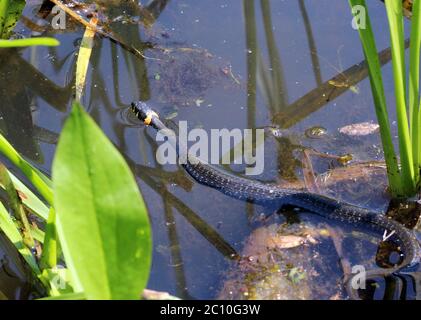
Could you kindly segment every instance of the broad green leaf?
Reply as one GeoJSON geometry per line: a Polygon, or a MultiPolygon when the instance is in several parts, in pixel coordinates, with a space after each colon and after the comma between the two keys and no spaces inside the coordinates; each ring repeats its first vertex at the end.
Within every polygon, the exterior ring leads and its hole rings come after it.
{"type": "Polygon", "coordinates": [[[74,103],[72,111],[64,126],[58,145],[53,167],[54,201],[57,214],[57,229],[66,263],[74,278],[75,292],[83,291],[88,299],[138,299],[147,282],[151,260],[151,235],[147,211],[132,173],[123,158],[94,122],[78,103],[74,103]]]}

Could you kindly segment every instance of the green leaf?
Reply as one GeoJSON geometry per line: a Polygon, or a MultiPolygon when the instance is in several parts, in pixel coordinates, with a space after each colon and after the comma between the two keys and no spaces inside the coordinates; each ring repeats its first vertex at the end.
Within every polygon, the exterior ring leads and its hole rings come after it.
{"type": "Polygon", "coordinates": [[[394,0],[385,0],[385,4],[388,18],[391,40],[392,57],[393,75],[395,88],[396,110],[398,129],[398,133],[401,167],[402,185],[406,195],[412,195],[415,191],[413,158],[408,119],[406,101],[406,78],[403,25],[402,2],[394,0]]]}
{"type": "Polygon", "coordinates": [[[56,46],[60,45],[60,42],[54,38],[44,37],[36,37],[34,38],[19,39],[11,40],[0,40],[0,48],[25,47],[32,46],[56,46]]]}
{"type": "Polygon", "coordinates": [[[19,222],[19,224],[25,245],[29,248],[35,248],[35,243],[30,230],[31,230],[29,222],[26,215],[26,212],[23,206],[20,198],[9,175],[7,168],[0,162],[0,179],[1,183],[5,186],[5,190],[8,196],[9,206],[13,212],[14,216],[19,222]]]}
{"type": "MultiPolygon", "coordinates": [[[[21,199],[26,208],[41,218],[47,220],[49,212],[49,208],[28,188],[15,176],[9,171],[9,174],[13,183],[15,187],[18,192],[21,199]]],[[[3,184],[0,186],[4,188],[3,184]]]]}
{"type": "Polygon", "coordinates": [[[365,9],[361,13],[357,10],[353,13],[355,18],[359,14],[363,14],[366,20],[366,26],[358,28],[359,34],[367,64],[376,114],[380,127],[380,132],[387,169],[389,184],[391,191],[394,196],[403,196],[404,194],[402,183],[396,155],[393,145],[385,96],[379,59],[374,36],[365,0],[349,0],[351,8],[361,8],[365,9]]]}
{"type": "Polygon", "coordinates": [[[41,268],[54,268],[57,264],[58,255],[57,252],[57,241],[56,220],[56,216],[54,208],[51,208],[50,211],[46,226],[45,227],[45,232],[43,244],[44,244],[42,254],[40,261],[41,268]]]}
{"type": "Polygon", "coordinates": [[[38,170],[23,158],[13,147],[1,133],[0,136],[0,152],[5,156],[18,168],[19,168],[29,181],[36,187],[39,192],[49,204],[52,204],[53,198],[51,187],[51,182],[49,178],[44,175],[38,170]]]}
{"type": "Polygon", "coordinates": [[[0,201],[0,230],[5,233],[8,238],[14,245],[35,274],[39,275],[40,271],[34,257],[29,249],[25,245],[22,237],[14,222],[10,216],[4,205],[0,201]]]}
{"type": "Polygon", "coordinates": [[[0,38],[4,39],[8,39],[12,33],[13,29],[20,18],[25,5],[25,0],[0,0],[0,38]]]}
{"type": "Polygon", "coordinates": [[[420,104],[419,99],[419,76],[421,44],[421,0],[414,0],[412,10],[412,16],[410,40],[410,56],[408,90],[409,98],[408,98],[410,122],[411,138],[413,149],[413,162],[414,167],[415,181],[419,183],[420,176],[421,156],[421,132],[420,128],[421,122],[421,114],[419,108],[420,104]]]}
{"type": "Polygon", "coordinates": [[[138,299],[147,282],[151,260],[151,235],[147,211],[132,173],[123,158],[94,122],[78,103],[74,103],[72,111],[64,126],[58,145],[53,167],[54,202],[57,215],[57,229],[66,263],[72,274],[76,292],[83,291],[88,299],[138,299]]]}

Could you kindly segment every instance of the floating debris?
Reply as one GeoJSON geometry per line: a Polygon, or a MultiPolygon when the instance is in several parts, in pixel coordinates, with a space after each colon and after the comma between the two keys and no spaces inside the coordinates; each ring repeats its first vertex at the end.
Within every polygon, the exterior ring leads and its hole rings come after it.
{"type": "Polygon", "coordinates": [[[358,94],[359,94],[359,88],[356,86],[351,84],[348,79],[347,79],[343,81],[339,80],[329,80],[328,83],[333,86],[340,88],[349,88],[353,93],[358,94]]]}
{"type": "Polygon", "coordinates": [[[339,156],[337,159],[337,160],[340,164],[345,165],[352,161],[353,159],[353,158],[352,154],[344,154],[346,155],[339,156]]]}
{"type": "Polygon", "coordinates": [[[327,134],[327,129],[323,127],[319,126],[315,126],[305,130],[305,135],[307,138],[314,139],[319,139],[323,137],[327,134]]]}
{"type": "Polygon", "coordinates": [[[276,138],[280,138],[284,136],[288,133],[288,130],[284,129],[280,129],[279,127],[273,126],[268,126],[270,127],[266,127],[268,133],[274,137],[276,138]]]}
{"type": "Polygon", "coordinates": [[[202,104],[203,103],[206,101],[200,98],[195,100],[195,105],[198,107],[200,107],[202,104]]]}
{"type": "Polygon", "coordinates": [[[378,131],[379,127],[379,125],[378,124],[371,121],[372,122],[365,122],[348,125],[341,128],[339,128],[339,132],[346,135],[353,136],[363,136],[372,134],[378,131]]]}
{"type": "Polygon", "coordinates": [[[297,284],[303,280],[306,279],[306,274],[304,270],[300,268],[295,267],[291,269],[288,274],[289,279],[295,284],[297,284]]]}
{"type": "Polygon", "coordinates": [[[290,235],[277,235],[279,236],[270,237],[267,239],[267,243],[266,243],[268,248],[272,248],[285,249],[290,248],[297,247],[305,243],[306,242],[306,238],[300,236],[290,235]]]}
{"type": "Polygon", "coordinates": [[[154,60],[148,62],[148,70],[153,81],[150,82],[151,88],[151,96],[154,96],[156,100],[162,103],[180,106],[202,106],[208,90],[212,88],[219,87],[225,91],[238,87],[237,79],[231,75],[232,71],[229,67],[225,70],[228,74],[221,72],[221,66],[224,62],[220,59],[212,55],[208,50],[195,47],[173,47],[157,46],[147,52],[154,60]]]}
{"type": "Polygon", "coordinates": [[[232,70],[232,66],[230,65],[221,68],[222,73],[227,76],[230,76],[235,83],[239,85],[241,84],[240,80],[233,74],[232,70]]]}

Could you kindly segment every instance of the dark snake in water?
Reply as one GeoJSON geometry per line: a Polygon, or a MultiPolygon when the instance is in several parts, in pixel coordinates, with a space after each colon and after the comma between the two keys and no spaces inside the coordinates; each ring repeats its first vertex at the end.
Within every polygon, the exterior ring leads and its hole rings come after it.
{"type": "MultiPolygon", "coordinates": [[[[271,205],[280,208],[285,205],[296,207],[323,217],[354,225],[367,227],[381,234],[386,231],[397,244],[404,255],[402,262],[392,267],[375,269],[366,271],[365,276],[367,280],[378,277],[385,277],[398,274],[402,269],[418,265],[420,260],[418,241],[413,232],[398,222],[387,217],[384,214],[356,206],[321,195],[305,191],[285,189],[278,186],[235,176],[210,165],[187,153],[183,166],[190,176],[199,183],[218,190],[224,194],[237,199],[265,206],[271,205]]],[[[178,143],[174,132],[166,127],[159,118],[158,114],[143,102],[138,101],[131,104],[131,110],[144,124],[149,125],[173,138],[172,144],[176,147],[178,156],[180,157],[178,143]]],[[[360,299],[357,289],[353,288],[352,281],[353,277],[349,276],[345,281],[345,286],[351,299],[360,299]]]]}

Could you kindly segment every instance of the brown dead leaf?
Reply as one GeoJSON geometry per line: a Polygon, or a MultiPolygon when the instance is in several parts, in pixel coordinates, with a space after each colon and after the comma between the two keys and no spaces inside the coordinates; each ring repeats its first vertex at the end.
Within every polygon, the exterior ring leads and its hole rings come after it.
{"type": "Polygon", "coordinates": [[[370,122],[361,122],[363,123],[358,123],[345,126],[341,128],[339,128],[339,132],[346,135],[353,136],[363,136],[367,135],[372,134],[378,131],[379,127],[380,126],[376,123],[370,122]]]}
{"type": "Polygon", "coordinates": [[[304,237],[292,235],[274,235],[276,236],[268,237],[266,243],[268,248],[272,248],[283,249],[293,248],[302,245],[305,241],[306,240],[304,237]]]}

